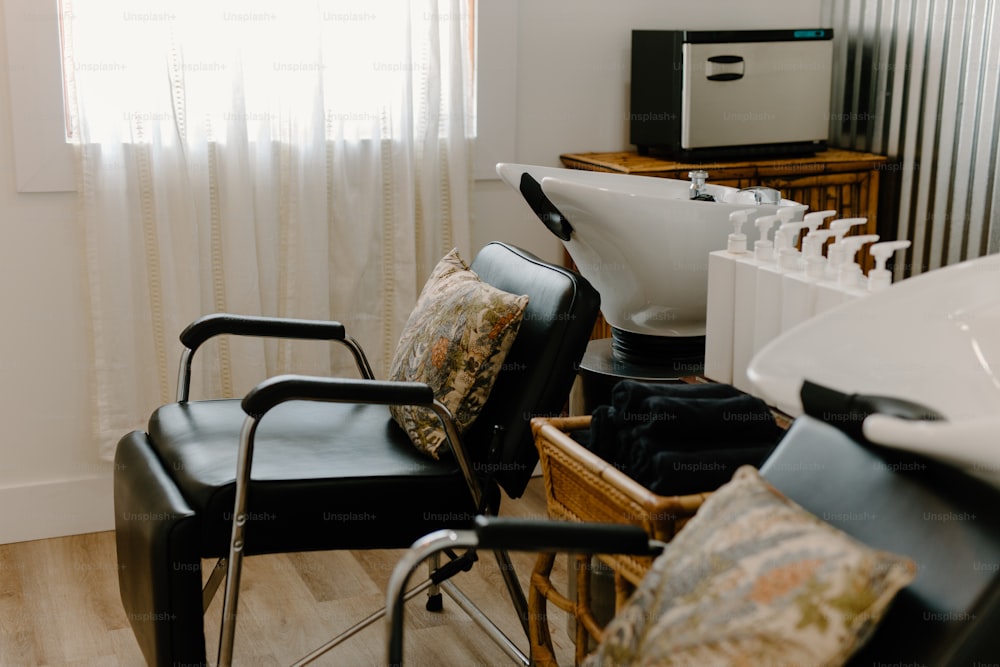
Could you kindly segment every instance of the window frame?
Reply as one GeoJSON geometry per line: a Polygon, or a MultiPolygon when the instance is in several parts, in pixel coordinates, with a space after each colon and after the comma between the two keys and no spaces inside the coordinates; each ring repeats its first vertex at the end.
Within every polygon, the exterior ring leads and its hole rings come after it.
{"type": "Polygon", "coordinates": [[[66,141],[61,59],[59,5],[53,0],[45,4],[32,0],[4,0],[7,53],[16,187],[18,192],[75,192],[77,188],[72,146],[66,141]]]}
{"type": "Polygon", "coordinates": [[[506,0],[478,0],[476,8],[476,142],[474,172],[474,180],[497,180],[496,163],[515,161],[516,141],[518,47],[518,16],[517,3],[506,0]]]}

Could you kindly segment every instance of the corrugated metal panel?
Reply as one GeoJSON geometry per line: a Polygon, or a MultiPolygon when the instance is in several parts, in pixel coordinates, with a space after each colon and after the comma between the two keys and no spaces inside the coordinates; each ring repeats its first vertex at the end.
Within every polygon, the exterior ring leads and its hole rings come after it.
{"type": "Polygon", "coordinates": [[[884,154],[894,160],[885,173],[880,230],[914,242],[905,262],[897,262],[897,275],[908,275],[1000,250],[1000,224],[994,224],[994,211],[1000,211],[997,144],[1000,133],[1000,13],[992,0],[823,0],[823,19],[835,29],[836,57],[831,122],[831,144],[884,154]],[[887,217],[897,220],[895,231],[883,224],[887,217]]]}

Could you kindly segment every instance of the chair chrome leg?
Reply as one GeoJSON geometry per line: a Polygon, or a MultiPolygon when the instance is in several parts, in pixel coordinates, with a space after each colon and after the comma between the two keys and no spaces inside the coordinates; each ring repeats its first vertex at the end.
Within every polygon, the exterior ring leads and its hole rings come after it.
{"type": "Polygon", "coordinates": [[[228,560],[224,557],[218,559],[203,589],[203,612],[207,611],[219,588],[226,574],[228,560]]]}
{"type": "Polygon", "coordinates": [[[236,486],[231,539],[224,590],[222,620],[220,632],[218,659],[218,667],[229,667],[232,663],[241,570],[244,553],[244,538],[247,516],[247,502],[253,452],[254,435],[258,422],[254,417],[248,417],[244,422],[240,438],[240,447],[237,465],[236,486]]]}
{"type": "MultiPolygon", "coordinates": [[[[300,667],[312,662],[344,641],[348,639],[386,615],[386,608],[383,607],[328,641],[291,665],[294,667],[300,667]]],[[[420,593],[428,589],[433,583],[428,579],[407,592],[403,597],[403,602],[408,601],[420,593]]]]}
{"type": "MultiPolygon", "coordinates": [[[[432,583],[428,589],[425,607],[428,611],[437,612],[443,610],[443,598],[440,585],[432,583]]],[[[440,552],[435,552],[428,560],[428,566],[429,576],[433,576],[434,572],[439,568],[441,559],[440,552]]]]}
{"type": "Polygon", "coordinates": [[[474,531],[439,530],[420,538],[402,557],[393,570],[388,585],[386,607],[389,611],[387,625],[389,665],[398,665],[402,662],[404,591],[413,572],[425,559],[448,548],[468,548],[476,545],[478,539],[474,531]]]}
{"type": "Polygon", "coordinates": [[[527,667],[530,663],[529,659],[494,622],[467,597],[451,580],[441,583],[442,588],[449,596],[494,642],[502,650],[513,660],[527,667]]]}
{"type": "Polygon", "coordinates": [[[503,550],[495,550],[494,554],[516,612],[519,618],[526,637],[529,636],[529,617],[527,600],[508,552],[503,550]]]}

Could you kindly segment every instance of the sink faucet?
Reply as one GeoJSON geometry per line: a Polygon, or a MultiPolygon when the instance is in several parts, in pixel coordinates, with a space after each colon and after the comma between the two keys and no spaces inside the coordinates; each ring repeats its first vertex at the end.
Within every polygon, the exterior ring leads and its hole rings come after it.
{"type": "Polygon", "coordinates": [[[690,193],[690,199],[694,200],[696,199],[701,200],[708,199],[714,201],[713,197],[709,195],[705,187],[706,180],[708,179],[708,175],[707,171],[701,170],[693,170],[688,172],[688,176],[691,180],[690,193]]]}
{"type": "Polygon", "coordinates": [[[753,197],[756,204],[780,204],[782,195],[780,191],[773,188],[757,186],[742,189],[740,192],[750,193],[753,197]]]}

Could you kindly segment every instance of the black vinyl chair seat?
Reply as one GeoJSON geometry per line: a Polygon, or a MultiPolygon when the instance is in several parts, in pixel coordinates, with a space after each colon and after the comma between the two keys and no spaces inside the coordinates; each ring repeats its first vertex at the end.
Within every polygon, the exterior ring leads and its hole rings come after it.
{"type": "MultiPolygon", "coordinates": [[[[412,540],[426,533],[426,527],[469,527],[476,510],[457,464],[451,457],[436,461],[417,452],[402,429],[391,419],[387,406],[291,401],[269,411],[258,427],[252,473],[254,489],[250,502],[247,544],[248,554],[317,549],[360,549],[398,546],[401,534],[412,540]],[[400,503],[403,498],[433,499],[432,505],[400,503]]],[[[237,452],[233,443],[246,417],[238,400],[209,400],[165,405],[156,411],[149,422],[149,442],[187,502],[201,517],[203,557],[223,557],[227,549],[233,509],[237,452]]]]}

